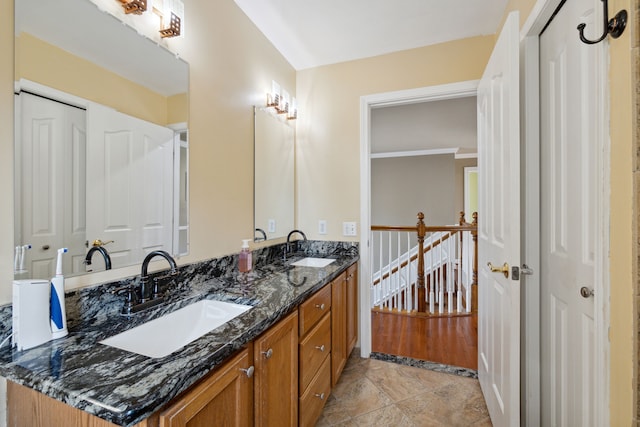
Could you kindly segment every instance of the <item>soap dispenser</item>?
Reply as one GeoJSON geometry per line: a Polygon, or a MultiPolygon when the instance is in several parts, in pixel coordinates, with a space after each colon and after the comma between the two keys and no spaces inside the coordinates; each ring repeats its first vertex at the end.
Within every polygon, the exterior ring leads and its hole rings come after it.
{"type": "Polygon", "coordinates": [[[251,252],[249,248],[249,243],[250,239],[244,239],[239,256],[239,272],[245,273],[251,271],[252,267],[252,256],[251,252]]]}

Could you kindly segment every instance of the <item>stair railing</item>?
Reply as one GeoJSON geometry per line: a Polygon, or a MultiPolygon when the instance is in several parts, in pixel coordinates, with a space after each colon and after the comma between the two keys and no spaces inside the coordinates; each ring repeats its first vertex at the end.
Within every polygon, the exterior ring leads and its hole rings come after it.
{"type": "Polygon", "coordinates": [[[372,261],[373,271],[371,287],[371,299],[374,307],[410,312],[425,313],[459,313],[472,311],[475,306],[475,295],[472,291],[472,287],[477,284],[477,216],[475,212],[473,223],[466,223],[462,211],[457,225],[439,226],[427,226],[424,222],[424,214],[419,212],[417,226],[371,226],[372,261]],[[452,236],[460,236],[454,240],[452,236]]]}

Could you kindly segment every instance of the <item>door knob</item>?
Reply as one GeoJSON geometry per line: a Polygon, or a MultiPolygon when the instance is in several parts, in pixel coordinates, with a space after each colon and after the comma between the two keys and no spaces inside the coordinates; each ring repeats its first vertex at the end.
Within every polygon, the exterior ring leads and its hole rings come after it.
{"type": "Polygon", "coordinates": [[[97,239],[93,241],[92,246],[96,247],[103,246],[107,244],[115,242],[113,240],[103,241],[99,239],[97,239]]]}
{"type": "Polygon", "coordinates": [[[585,286],[584,286],[580,288],[580,294],[583,298],[587,298],[595,296],[594,295],[594,290],[589,288],[585,286]]]}
{"type": "Polygon", "coordinates": [[[273,350],[270,348],[266,351],[261,352],[263,356],[267,359],[269,359],[271,358],[273,354],[273,350]]]}
{"type": "Polygon", "coordinates": [[[509,267],[508,263],[504,262],[503,266],[498,267],[493,265],[491,262],[488,262],[487,265],[490,268],[491,272],[498,273],[503,273],[504,277],[508,279],[509,271],[509,267]]]}

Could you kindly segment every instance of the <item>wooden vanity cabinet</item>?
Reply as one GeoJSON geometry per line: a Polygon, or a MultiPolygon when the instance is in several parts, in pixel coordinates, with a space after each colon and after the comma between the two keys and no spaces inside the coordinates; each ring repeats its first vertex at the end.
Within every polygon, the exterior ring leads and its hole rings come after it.
{"type": "Polygon", "coordinates": [[[349,357],[357,342],[358,334],[358,267],[356,262],[347,269],[346,276],[346,335],[347,347],[346,356],[349,357]]]}
{"type": "Polygon", "coordinates": [[[213,425],[236,426],[234,427],[251,426],[253,421],[253,391],[254,387],[253,372],[253,355],[252,346],[250,345],[222,366],[223,367],[209,376],[176,400],[168,409],[161,412],[159,418],[159,427],[209,427],[213,425]]]}
{"type": "Polygon", "coordinates": [[[331,282],[332,294],[332,342],[331,365],[331,386],[335,386],[346,364],[346,362],[357,341],[357,289],[358,285],[357,274],[357,264],[353,264],[344,272],[331,282]]]}
{"type": "Polygon", "coordinates": [[[332,338],[331,369],[331,386],[335,386],[346,363],[347,358],[346,337],[346,272],[344,272],[331,282],[332,294],[332,310],[331,314],[332,338]]]}
{"type": "Polygon", "coordinates": [[[332,304],[331,293],[331,286],[327,285],[313,295],[299,307],[300,318],[299,335],[299,426],[313,426],[320,415],[331,390],[331,377],[330,366],[332,345],[331,332],[331,308],[332,304]]]}
{"type": "Polygon", "coordinates": [[[254,357],[255,373],[254,377],[255,421],[255,426],[296,426],[298,419],[298,311],[296,310],[287,316],[254,341],[254,357]]]}
{"type": "MultiPolygon", "coordinates": [[[[13,427],[117,427],[116,425],[86,412],[68,405],[30,388],[23,386],[12,381],[7,381],[7,426],[13,427]]],[[[133,427],[158,427],[158,419],[156,415],[152,416],[138,423],[133,427]]]]}
{"type": "Polygon", "coordinates": [[[326,357],[308,386],[304,392],[300,395],[300,427],[313,427],[322,413],[323,409],[331,391],[331,366],[330,357],[326,357]]]}
{"type": "Polygon", "coordinates": [[[298,416],[298,312],[293,312],[256,339],[250,347],[236,356],[218,371],[197,385],[160,415],[160,427],[209,427],[214,425],[229,426],[296,426],[298,416]]]}

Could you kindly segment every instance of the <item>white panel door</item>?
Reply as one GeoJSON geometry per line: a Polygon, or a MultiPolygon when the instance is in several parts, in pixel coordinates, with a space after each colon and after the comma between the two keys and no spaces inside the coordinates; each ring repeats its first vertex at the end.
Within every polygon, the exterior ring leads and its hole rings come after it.
{"type": "Polygon", "coordinates": [[[518,13],[511,13],[508,17],[478,87],[478,158],[479,190],[479,284],[478,367],[480,383],[489,411],[494,426],[514,426],[519,424],[520,410],[520,364],[520,285],[518,280],[512,280],[511,266],[520,267],[520,191],[519,180],[520,168],[519,145],[519,86],[518,13]],[[496,267],[506,266],[508,278],[500,272],[491,272],[489,262],[496,267]]]}
{"type": "Polygon", "coordinates": [[[140,159],[138,168],[142,175],[140,179],[142,205],[139,205],[142,248],[145,254],[155,250],[164,250],[171,253],[173,249],[173,226],[174,196],[174,134],[173,130],[146,122],[138,123],[137,128],[141,135],[142,141],[142,155],[140,159]]]}
{"type": "Polygon", "coordinates": [[[85,251],[85,167],[84,154],[86,139],[84,110],[23,92],[20,96],[21,122],[20,138],[16,146],[16,155],[18,159],[20,189],[17,202],[21,205],[21,217],[20,244],[32,244],[32,249],[26,253],[26,267],[29,277],[46,279],[55,274],[57,248],[67,247],[69,252],[63,259],[63,274],[67,275],[84,271],[82,263],[85,251]]]}
{"type": "Polygon", "coordinates": [[[87,212],[88,219],[87,236],[89,243],[96,239],[113,242],[106,247],[112,259],[113,268],[139,263],[147,252],[158,249],[172,250],[173,177],[173,130],[132,117],[103,106],[92,104],[88,111],[88,128],[90,144],[87,150],[88,177],[87,212]]]}
{"type": "Polygon", "coordinates": [[[64,173],[65,187],[64,243],[69,252],[63,257],[64,266],[70,264],[71,274],[82,273],[86,271],[84,263],[86,252],[86,127],[86,110],[74,107],[68,107],[65,137],[66,150],[64,155],[67,163],[64,173]]]}
{"type": "Polygon", "coordinates": [[[589,295],[582,297],[580,291],[583,286],[592,291],[596,286],[595,260],[599,239],[597,213],[602,202],[600,162],[602,150],[600,139],[603,79],[599,74],[598,55],[602,54],[603,46],[588,46],[579,41],[576,26],[581,22],[587,23],[587,28],[601,28],[601,18],[594,15],[594,5],[601,9],[601,2],[593,0],[574,0],[564,4],[540,38],[541,202],[541,385],[542,424],[552,426],[588,426],[601,425],[597,419],[599,406],[594,398],[596,353],[594,329],[594,298],[589,295]]]}

